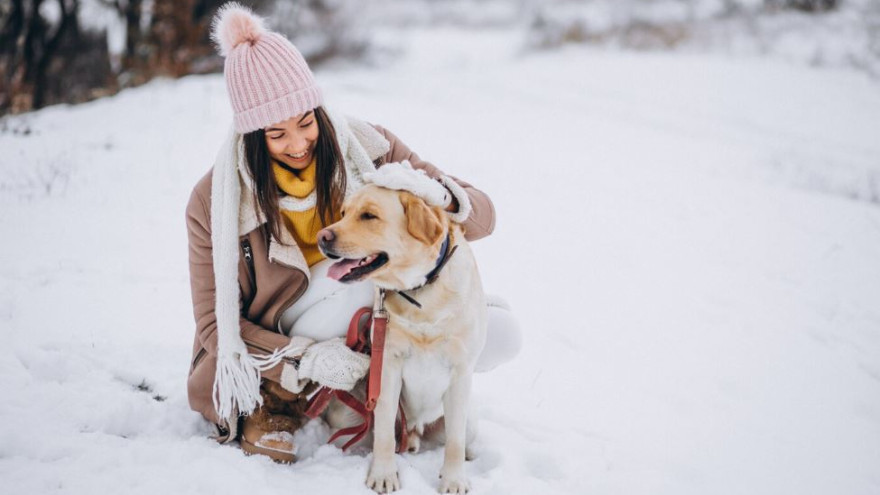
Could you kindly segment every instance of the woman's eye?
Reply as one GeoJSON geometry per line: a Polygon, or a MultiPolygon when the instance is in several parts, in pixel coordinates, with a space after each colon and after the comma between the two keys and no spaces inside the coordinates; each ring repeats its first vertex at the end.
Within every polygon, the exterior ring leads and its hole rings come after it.
{"type": "Polygon", "coordinates": [[[378,217],[371,213],[367,212],[363,212],[360,216],[361,221],[362,220],[368,220],[377,219],[378,217]]]}
{"type": "Polygon", "coordinates": [[[302,124],[300,127],[303,128],[307,128],[313,124],[314,122],[314,120],[307,123],[302,124]]]}
{"type": "Polygon", "coordinates": [[[282,138],[285,135],[281,134],[277,134],[279,135],[270,135],[269,138],[274,140],[282,138]]]}

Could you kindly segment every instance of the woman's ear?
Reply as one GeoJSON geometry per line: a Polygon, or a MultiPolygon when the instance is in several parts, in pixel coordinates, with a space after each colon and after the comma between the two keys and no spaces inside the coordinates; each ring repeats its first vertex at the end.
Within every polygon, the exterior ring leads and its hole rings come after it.
{"type": "Polygon", "coordinates": [[[441,238],[443,234],[443,224],[438,213],[435,209],[428,206],[423,200],[408,192],[400,192],[400,200],[403,206],[407,222],[407,229],[410,235],[422,242],[428,245],[432,245],[438,242],[441,238]]]}

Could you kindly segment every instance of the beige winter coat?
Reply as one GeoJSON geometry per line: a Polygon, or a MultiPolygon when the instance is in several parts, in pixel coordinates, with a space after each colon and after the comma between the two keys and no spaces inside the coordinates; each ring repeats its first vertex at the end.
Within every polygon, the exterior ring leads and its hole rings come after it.
{"type": "MultiPolygon", "coordinates": [[[[267,354],[288,344],[291,340],[279,331],[279,321],[285,310],[295,303],[308,287],[306,267],[284,264],[275,257],[270,261],[269,233],[265,223],[240,236],[240,258],[238,279],[241,291],[241,335],[252,354],[267,354]]],[[[215,300],[215,283],[212,254],[210,210],[211,179],[212,175],[210,171],[195,185],[186,210],[189,245],[189,261],[193,306],[196,328],[191,365],[188,381],[188,394],[190,407],[215,424],[221,423],[214,409],[212,395],[217,353],[217,326],[214,312],[215,300]]],[[[472,211],[464,224],[468,241],[488,236],[493,230],[495,223],[494,207],[487,195],[464,181],[454,179],[464,190],[470,200],[472,211]]],[[[409,160],[415,168],[423,169],[433,178],[444,174],[431,164],[421,159],[394,135],[381,127],[372,125],[390,144],[389,152],[376,154],[375,148],[365,147],[376,165],[409,160]]],[[[263,378],[279,382],[283,363],[262,373],[263,378]]]]}

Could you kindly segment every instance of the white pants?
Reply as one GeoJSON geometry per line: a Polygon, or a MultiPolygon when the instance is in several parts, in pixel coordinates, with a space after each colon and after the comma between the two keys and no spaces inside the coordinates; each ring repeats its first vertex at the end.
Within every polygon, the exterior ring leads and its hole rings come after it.
{"type": "MultiPolygon", "coordinates": [[[[327,270],[333,261],[324,260],[311,267],[311,278],[309,287],[300,299],[283,314],[280,321],[282,329],[290,336],[304,336],[320,341],[338,337],[345,337],[352,316],[361,307],[372,307],[374,291],[373,282],[367,281],[345,284],[327,277],[327,270]]],[[[486,344],[477,362],[476,371],[480,372],[490,370],[510,360],[518,354],[522,343],[521,331],[517,321],[504,301],[496,297],[488,297],[488,323],[486,344]]]]}

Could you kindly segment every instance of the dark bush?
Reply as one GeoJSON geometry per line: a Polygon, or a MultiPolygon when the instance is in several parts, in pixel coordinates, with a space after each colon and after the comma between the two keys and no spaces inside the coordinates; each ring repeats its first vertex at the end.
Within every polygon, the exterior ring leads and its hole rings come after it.
{"type": "Polygon", "coordinates": [[[789,9],[812,13],[829,11],[835,9],[838,5],[838,0],[765,0],[765,5],[771,8],[778,9],[789,9]]]}

